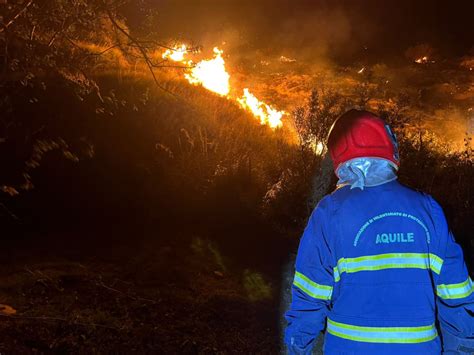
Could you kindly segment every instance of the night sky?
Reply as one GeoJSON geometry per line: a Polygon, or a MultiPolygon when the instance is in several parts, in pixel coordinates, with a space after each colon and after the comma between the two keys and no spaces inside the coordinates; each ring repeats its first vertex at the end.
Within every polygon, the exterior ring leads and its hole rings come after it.
{"type": "MultiPolygon", "coordinates": [[[[461,56],[471,52],[474,44],[474,1],[403,0],[393,1],[367,0],[350,1],[336,0],[262,0],[258,1],[236,0],[143,0],[143,8],[155,8],[158,12],[156,29],[162,38],[190,39],[204,44],[208,41],[214,43],[221,41],[236,42],[250,49],[277,51],[282,48],[308,52],[322,53],[330,57],[345,59],[360,55],[364,51],[369,51],[373,55],[381,58],[402,55],[408,47],[421,43],[428,43],[435,47],[439,53],[445,56],[461,56]]],[[[140,17],[137,13],[128,12],[131,24],[138,24],[140,17]]]]}

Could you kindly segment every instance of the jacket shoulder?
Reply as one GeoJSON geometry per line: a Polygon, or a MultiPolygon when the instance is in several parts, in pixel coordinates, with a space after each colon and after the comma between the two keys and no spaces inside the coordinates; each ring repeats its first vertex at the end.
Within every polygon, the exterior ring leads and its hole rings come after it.
{"type": "Polygon", "coordinates": [[[398,183],[399,186],[401,190],[401,192],[405,193],[408,197],[413,198],[417,198],[423,200],[429,208],[431,210],[435,209],[439,209],[441,208],[438,202],[429,194],[419,189],[411,187],[401,183],[398,183]]]}

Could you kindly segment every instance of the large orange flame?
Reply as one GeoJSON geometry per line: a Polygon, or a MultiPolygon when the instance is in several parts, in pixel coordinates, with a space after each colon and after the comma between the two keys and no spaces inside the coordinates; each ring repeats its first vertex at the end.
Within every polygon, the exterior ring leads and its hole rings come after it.
{"type": "Polygon", "coordinates": [[[225,62],[222,56],[223,52],[216,47],[213,50],[215,54],[213,59],[208,60],[204,60],[198,63],[191,69],[189,73],[185,74],[185,78],[192,84],[201,85],[207,89],[223,96],[227,96],[230,91],[229,81],[230,77],[225,68],[225,62]]]}
{"type": "Polygon", "coordinates": [[[282,126],[281,118],[285,112],[283,111],[279,111],[264,103],[260,101],[245,87],[243,96],[241,98],[237,98],[237,102],[239,103],[241,107],[251,112],[255,117],[259,118],[262,124],[268,124],[272,128],[276,128],[282,126]]]}
{"type": "Polygon", "coordinates": [[[188,52],[187,46],[183,44],[172,49],[166,50],[163,54],[163,58],[178,62],[182,62],[191,67],[184,75],[189,82],[194,85],[200,85],[209,90],[222,96],[235,100],[244,109],[250,112],[264,124],[268,125],[273,129],[282,126],[282,118],[285,113],[284,111],[279,111],[265,103],[258,100],[246,87],[242,96],[231,95],[230,76],[226,70],[225,61],[223,57],[223,51],[216,47],[213,49],[214,55],[213,59],[203,60],[195,64],[190,60],[186,60],[185,57],[188,52]]]}

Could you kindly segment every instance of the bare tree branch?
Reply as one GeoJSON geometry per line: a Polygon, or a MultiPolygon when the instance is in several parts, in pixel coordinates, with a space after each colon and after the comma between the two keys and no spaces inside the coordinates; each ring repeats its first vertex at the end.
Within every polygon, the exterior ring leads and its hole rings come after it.
{"type": "Polygon", "coordinates": [[[27,4],[14,16],[1,28],[0,29],[0,33],[2,33],[4,31],[18,19],[28,8],[34,1],[35,0],[29,0],[27,4]]]}
{"type": "Polygon", "coordinates": [[[132,43],[136,46],[142,55],[145,62],[152,76],[155,83],[159,88],[172,95],[176,97],[177,95],[172,92],[161,85],[160,85],[154,72],[154,68],[152,60],[149,57],[145,48],[131,35],[124,28],[119,25],[104,0],[103,3],[108,16],[111,22],[116,29],[127,37],[130,41],[132,43]]]}

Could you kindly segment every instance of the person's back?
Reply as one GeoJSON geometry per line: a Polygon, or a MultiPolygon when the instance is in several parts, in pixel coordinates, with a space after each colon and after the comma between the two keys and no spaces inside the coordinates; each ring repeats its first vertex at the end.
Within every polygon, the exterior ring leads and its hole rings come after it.
{"type": "Polygon", "coordinates": [[[309,353],[314,339],[320,331],[326,328],[324,351],[330,354],[436,354],[441,352],[441,343],[437,328],[437,318],[447,336],[444,345],[456,338],[461,345],[462,339],[474,336],[474,300],[473,287],[462,258],[462,251],[449,232],[442,209],[430,196],[403,186],[385,169],[387,161],[373,156],[366,160],[348,159],[353,164],[337,164],[352,171],[339,170],[339,177],[344,175],[353,179],[352,183],[341,187],[321,201],[311,216],[299,247],[293,289],[293,302],[286,316],[289,324],[286,333],[286,341],[291,353],[309,353]],[[368,184],[367,174],[372,173],[380,183],[368,184]],[[360,167],[365,165],[368,170],[355,171],[354,165],[360,167]],[[359,189],[353,187],[362,181],[366,184],[359,189]]]}
{"type": "Polygon", "coordinates": [[[445,238],[438,235],[432,217],[434,207],[429,197],[403,187],[397,181],[378,186],[352,190],[348,187],[340,188],[322,203],[331,219],[330,243],[336,265],[332,299],[334,306],[328,315],[326,345],[329,350],[366,353],[372,350],[378,353],[406,353],[406,346],[397,347],[392,344],[411,343],[410,350],[414,353],[440,353],[440,345],[435,326],[435,297],[433,291],[433,272],[438,275],[442,264],[439,247],[440,239],[445,238]]]}

